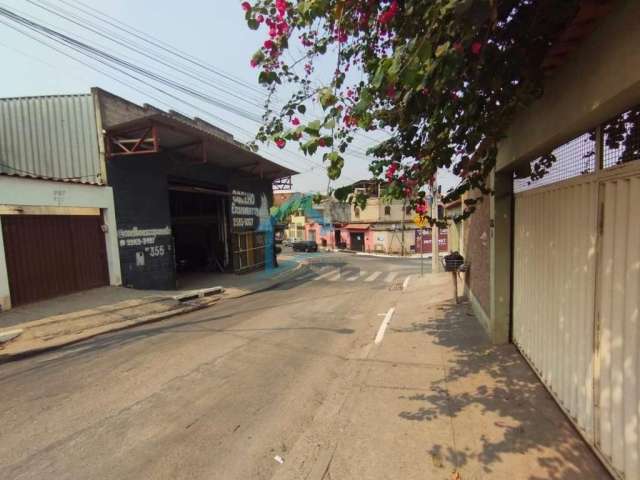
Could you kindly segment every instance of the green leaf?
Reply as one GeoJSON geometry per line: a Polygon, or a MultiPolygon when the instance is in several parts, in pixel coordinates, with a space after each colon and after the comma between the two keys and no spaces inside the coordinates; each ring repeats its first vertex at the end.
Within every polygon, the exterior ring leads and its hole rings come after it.
{"type": "Polygon", "coordinates": [[[445,54],[449,51],[450,46],[450,42],[448,41],[438,46],[435,52],[436,59],[437,58],[438,58],[445,54]]]}
{"type": "Polygon", "coordinates": [[[379,89],[383,83],[385,78],[386,73],[391,63],[391,59],[382,59],[379,63],[373,79],[372,81],[372,85],[375,89],[379,89]]]}
{"type": "Polygon", "coordinates": [[[336,124],[336,122],[335,118],[331,117],[332,118],[327,119],[324,124],[324,128],[331,129],[335,128],[336,124]]]}
{"type": "Polygon", "coordinates": [[[247,23],[250,29],[255,30],[256,30],[259,28],[260,24],[253,18],[252,18],[248,20],[247,23]]]}
{"type": "Polygon", "coordinates": [[[368,89],[363,89],[360,93],[360,97],[358,102],[353,108],[353,113],[357,116],[364,114],[368,110],[371,105],[373,99],[371,93],[368,89]]]}
{"type": "Polygon", "coordinates": [[[306,127],[304,128],[304,132],[310,135],[318,137],[321,127],[321,121],[319,120],[315,120],[309,123],[308,123],[306,127]]]}
{"type": "Polygon", "coordinates": [[[315,138],[308,141],[301,145],[301,147],[308,155],[312,155],[317,151],[318,145],[318,140],[319,139],[315,138]]]}
{"type": "Polygon", "coordinates": [[[306,108],[305,105],[301,104],[299,105],[298,105],[297,109],[300,114],[304,114],[306,112],[306,108]]]}
{"type": "Polygon", "coordinates": [[[337,102],[337,97],[333,93],[331,89],[326,87],[319,91],[319,101],[323,109],[327,109],[329,107],[333,105],[337,102]]]}

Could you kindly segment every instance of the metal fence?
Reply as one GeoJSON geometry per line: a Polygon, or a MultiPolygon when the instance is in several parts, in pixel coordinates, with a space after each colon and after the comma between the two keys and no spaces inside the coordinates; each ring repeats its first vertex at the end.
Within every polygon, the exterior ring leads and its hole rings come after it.
{"type": "Polygon", "coordinates": [[[513,186],[516,193],[556,183],[576,177],[593,173],[599,169],[610,169],[640,159],[640,105],[622,113],[598,126],[592,131],[584,133],[557,147],[548,155],[539,157],[529,163],[530,171],[526,178],[515,178],[513,186]]]}

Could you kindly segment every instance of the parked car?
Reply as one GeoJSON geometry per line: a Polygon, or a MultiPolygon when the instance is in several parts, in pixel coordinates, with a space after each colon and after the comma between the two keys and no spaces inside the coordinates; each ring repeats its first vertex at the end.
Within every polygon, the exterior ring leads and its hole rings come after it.
{"type": "Polygon", "coordinates": [[[312,252],[318,252],[318,244],[314,241],[308,240],[306,241],[298,241],[293,243],[293,251],[312,252]]]}
{"type": "Polygon", "coordinates": [[[292,245],[292,242],[288,239],[283,239],[281,243],[282,243],[282,246],[288,247],[292,245]]]}

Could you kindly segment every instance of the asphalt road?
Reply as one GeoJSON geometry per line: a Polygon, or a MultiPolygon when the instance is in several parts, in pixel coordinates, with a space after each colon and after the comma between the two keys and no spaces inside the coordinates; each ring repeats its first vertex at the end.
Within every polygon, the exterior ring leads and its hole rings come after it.
{"type": "Polygon", "coordinates": [[[287,452],[306,430],[316,414],[353,375],[354,363],[372,343],[384,314],[398,299],[407,276],[420,274],[420,260],[393,259],[322,253],[309,256],[313,263],[299,272],[296,277],[270,290],[242,298],[226,300],[209,309],[136,328],[108,334],[49,353],[0,365],[0,478],[5,479],[264,479],[271,478],[279,466],[274,456],[287,457],[287,452]]]}

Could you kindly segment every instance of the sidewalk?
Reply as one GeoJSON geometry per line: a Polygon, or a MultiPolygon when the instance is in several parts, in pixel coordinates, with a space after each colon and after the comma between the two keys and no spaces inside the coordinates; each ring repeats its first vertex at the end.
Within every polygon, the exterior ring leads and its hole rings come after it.
{"type": "Polygon", "coordinates": [[[105,333],[159,320],[211,306],[224,297],[239,297],[272,287],[296,272],[297,268],[304,263],[304,259],[282,258],[278,268],[241,275],[225,274],[197,274],[187,277],[180,282],[180,291],[156,291],[138,290],[119,287],[103,287],[22,306],[0,313],[0,360],[69,344],[105,333]]]}
{"type": "Polygon", "coordinates": [[[472,313],[468,303],[452,304],[449,274],[440,274],[412,280],[407,290],[400,295],[395,312],[381,344],[372,347],[362,359],[352,359],[361,365],[339,408],[324,417],[321,422],[334,422],[333,427],[321,427],[334,433],[325,437],[309,433],[306,448],[291,452],[289,468],[281,470],[278,480],[301,478],[312,480],[343,479],[389,480],[393,479],[474,480],[551,479],[600,480],[610,478],[607,472],[568,421],[513,345],[492,346],[472,313]]]}

